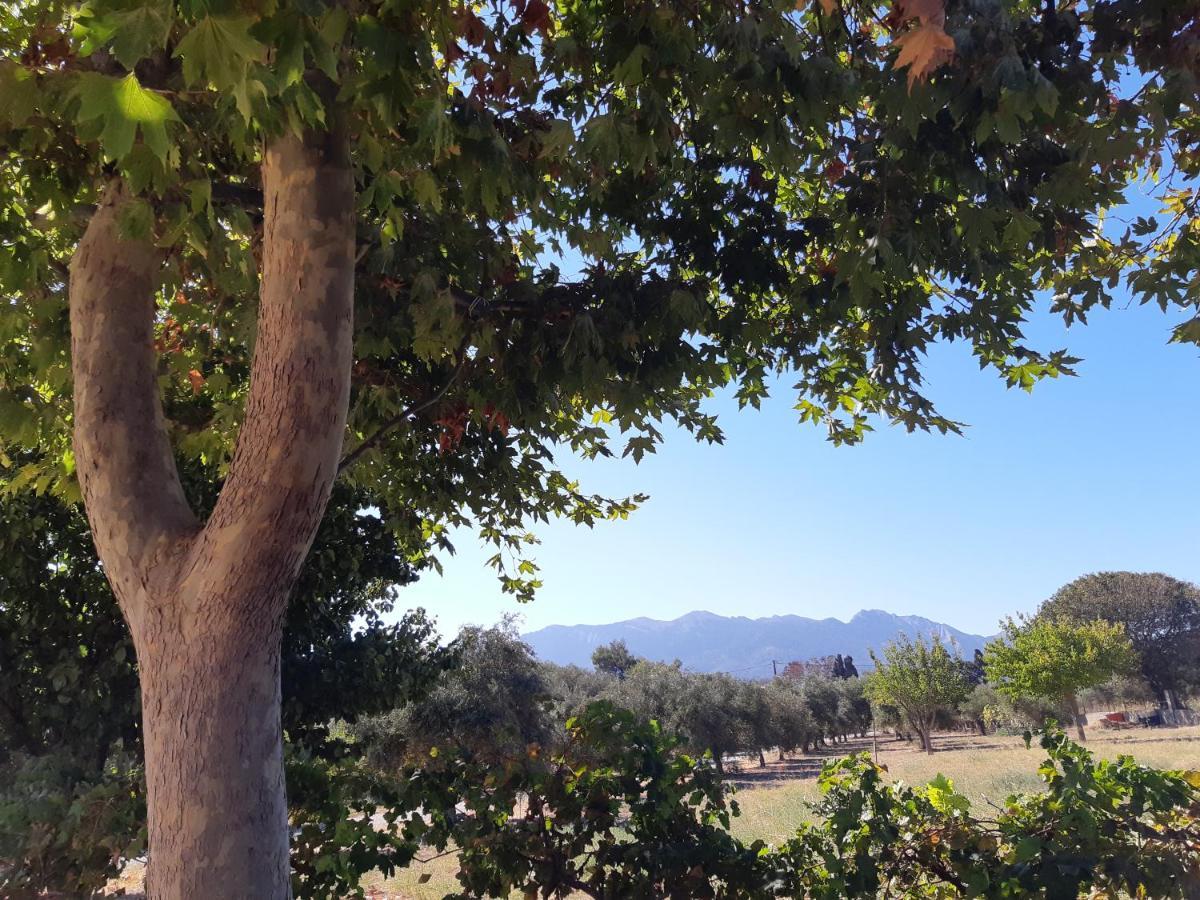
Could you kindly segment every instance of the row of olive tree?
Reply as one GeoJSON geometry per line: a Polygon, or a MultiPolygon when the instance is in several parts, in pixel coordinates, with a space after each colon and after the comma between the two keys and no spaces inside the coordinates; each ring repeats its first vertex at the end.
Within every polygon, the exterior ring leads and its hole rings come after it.
{"type": "Polygon", "coordinates": [[[465,628],[455,642],[461,665],[444,673],[428,695],[398,710],[360,722],[355,729],[373,763],[389,769],[451,748],[496,761],[525,754],[532,745],[547,746],[563,738],[565,722],[596,700],[606,700],[683,737],[685,748],[696,754],[710,753],[719,772],[724,772],[724,758],[738,753],[756,757],[765,766],[765,750],[775,748],[781,754],[826,745],[867,730],[872,715],[859,678],[842,679],[816,674],[757,683],[738,679],[724,673],[689,673],[677,662],[670,664],[637,659],[620,642],[597,649],[595,670],[540,662],[508,621],[489,629],[465,628]]]}
{"type": "Polygon", "coordinates": [[[723,757],[730,754],[757,755],[760,765],[765,765],[765,749],[776,748],[782,754],[825,744],[868,729],[871,712],[858,679],[841,679],[812,673],[800,679],[779,678],[766,682],[743,681],[725,673],[690,673],[677,663],[641,661],[628,668],[621,678],[589,677],[575,667],[550,667],[554,682],[569,689],[558,692],[564,701],[563,712],[571,713],[589,699],[604,698],[686,736],[690,748],[698,752],[710,751],[719,769],[723,767],[723,757]]]}

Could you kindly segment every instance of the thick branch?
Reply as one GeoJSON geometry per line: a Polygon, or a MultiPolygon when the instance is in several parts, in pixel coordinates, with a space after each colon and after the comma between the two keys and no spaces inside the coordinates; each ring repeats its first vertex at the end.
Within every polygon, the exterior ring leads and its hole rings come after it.
{"type": "Polygon", "coordinates": [[[155,301],[162,258],[151,242],[122,237],[117,220],[129,196],[120,181],[109,185],[71,261],[69,290],[74,384],[75,450],[78,475],[97,550],[118,595],[130,615],[155,568],[166,560],[178,539],[193,533],[198,526],[182,491],[168,437],[157,384],[153,340],[155,301]]]}
{"type": "MultiPolygon", "coordinates": [[[[193,557],[200,565],[193,574],[226,592],[251,597],[279,597],[278,588],[293,581],[314,537],[337,470],[348,409],[351,364],[355,236],[354,185],[344,130],[336,127],[328,133],[278,138],[266,148],[262,169],[265,201],[264,244],[258,325],[245,416],[226,483],[193,557]]],[[[268,614],[282,615],[282,606],[268,614]]]]}

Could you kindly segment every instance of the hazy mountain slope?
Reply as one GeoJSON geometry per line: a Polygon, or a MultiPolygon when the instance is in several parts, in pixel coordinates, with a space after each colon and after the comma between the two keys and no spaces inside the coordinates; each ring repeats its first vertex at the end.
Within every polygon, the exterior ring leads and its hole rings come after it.
{"type": "Polygon", "coordinates": [[[912,635],[939,633],[945,638],[952,638],[967,657],[988,640],[918,616],[901,616],[878,610],[863,610],[847,622],[832,618],[818,620],[794,615],[760,618],[726,617],[703,611],[693,612],[671,621],[640,618],[604,625],[551,626],[523,635],[540,658],[563,664],[589,665],[594,647],[621,638],[635,655],[666,662],[677,658],[690,670],[733,672],[749,679],[771,675],[771,659],[777,660],[780,671],[790,660],[805,660],[837,653],[853,655],[860,668],[869,663],[868,648],[879,649],[885,642],[902,632],[912,635]]]}

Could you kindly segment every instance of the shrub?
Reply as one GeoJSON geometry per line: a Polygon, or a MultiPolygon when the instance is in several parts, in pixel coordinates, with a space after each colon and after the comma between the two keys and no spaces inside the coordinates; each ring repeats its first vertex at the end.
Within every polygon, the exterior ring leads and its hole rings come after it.
{"type": "Polygon", "coordinates": [[[145,800],[141,768],[122,752],[114,755],[98,774],[89,769],[84,773],[79,762],[62,753],[16,758],[0,774],[0,895],[11,898],[39,896],[45,890],[86,896],[102,888],[122,860],[139,855],[145,839],[145,800]]]}
{"type": "Polygon", "coordinates": [[[1130,757],[1096,762],[1091,754],[1055,730],[1041,738],[1048,757],[1038,771],[1047,786],[1044,793],[1009,799],[994,821],[972,816],[969,801],[942,775],[923,788],[884,783],[883,771],[862,754],[827,764],[820,780],[823,797],[817,807],[821,822],[803,827],[775,856],[781,895],[816,898],[934,897],[1045,898],[1116,897],[1192,898],[1200,887],[1200,810],[1196,789],[1184,775],[1138,766],[1130,757]]]}

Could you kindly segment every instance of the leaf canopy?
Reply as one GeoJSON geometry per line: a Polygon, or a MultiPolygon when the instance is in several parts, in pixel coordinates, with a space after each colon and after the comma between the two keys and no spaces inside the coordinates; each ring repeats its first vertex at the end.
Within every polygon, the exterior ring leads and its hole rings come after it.
{"type": "Polygon", "coordinates": [[[1002,623],[1002,634],[985,649],[985,664],[988,680],[1002,693],[1014,699],[1033,698],[1056,702],[1069,701],[1082,689],[1100,684],[1116,675],[1128,674],[1137,664],[1137,658],[1123,625],[1099,620],[1078,622],[1063,618],[1038,617],[1031,619],[1008,619],[1002,623]]]}
{"type": "MultiPolygon", "coordinates": [[[[638,500],[591,496],[555,464],[555,453],[644,455],[662,441],[664,420],[715,442],[722,433],[703,401],[725,387],[744,405],[758,405],[778,372],[794,378],[798,418],[825,426],[834,442],[858,442],[878,418],[912,429],[960,430],[923,392],[921,361],[934,341],[961,341],[1015,387],[1071,371],[1070,354],[1028,346],[1023,320],[1045,296],[1070,323],[1107,302],[1123,276],[1139,300],[1186,311],[1175,338],[1197,342],[1195,177],[1199,163],[1194,2],[1106,2],[1061,8],[1025,0],[923,0],[899,4],[760,0],[748,3],[501,0],[494,2],[196,0],[20,0],[0,8],[0,448],[6,484],[78,497],[72,470],[65,266],[103,182],[119,174],[139,196],[126,227],[152,235],[166,253],[158,321],[161,384],[177,453],[218,469],[227,464],[241,415],[253,337],[261,216],[259,169],[263,140],[285,130],[322,129],[334,113],[348,122],[358,189],[357,333],[347,478],[379,500],[418,557],[445,544],[448,527],[471,519],[497,547],[498,565],[527,542],[526,523],[562,514],[582,523],[628,514],[638,500]],[[1123,225],[1107,215],[1146,177],[1164,212],[1123,225]]],[[[536,570],[504,568],[505,587],[525,596],[537,583],[536,570]]]]}

